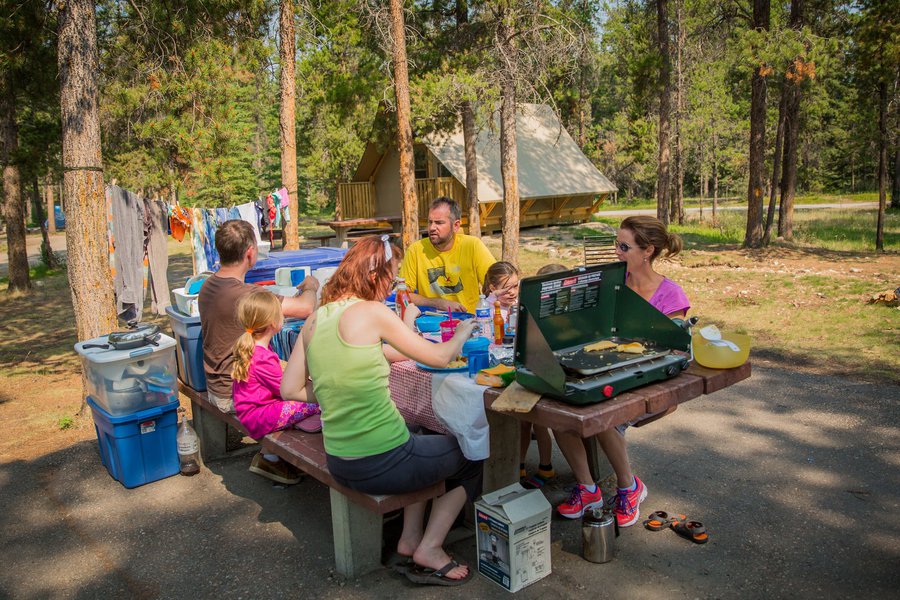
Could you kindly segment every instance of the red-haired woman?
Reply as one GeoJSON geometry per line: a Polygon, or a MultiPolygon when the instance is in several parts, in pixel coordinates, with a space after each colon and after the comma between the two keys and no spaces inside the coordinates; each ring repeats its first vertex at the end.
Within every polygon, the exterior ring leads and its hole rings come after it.
{"type": "MultiPolygon", "coordinates": [[[[339,483],[368,494],[410,493],[445,480],[447,493],[434,500],[428,524],[424,524],[425,502],[408,506],[404,512],[404,527],[397,548],[402,570],[413,582],[458,586],[473,575],[469,567],[452,560],[442,547],[447,534],[463,506],[481,492],[482,462],[465,459],[454,436],[410,434],[388,391],[389,361],[411,358],[429,366],[443,367],[456,357],[475,326],[471,320],[461,322],[451,340],[438,345],[422,339],[383,303],[392,288],[403,251],[390,243],[387,236],[360,239],[349,252],[322,290],[321,306],[307,321],[285,371],[281,389],[284,399],[298,398],[309,374],[321,409],[325,450],[330,473],[339,483]]],[[[406,318],[411,322],[419,311],[407,309],[406,318]]]]}

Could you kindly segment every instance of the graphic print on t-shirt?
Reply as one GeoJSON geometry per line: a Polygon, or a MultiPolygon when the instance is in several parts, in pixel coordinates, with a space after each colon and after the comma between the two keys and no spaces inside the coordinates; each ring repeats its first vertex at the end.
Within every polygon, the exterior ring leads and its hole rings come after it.
{"type": "Polygon", "coordinates": [[[456,267],[455,282],[451,278],[446,271],[446,265],[428,269],[427,274],[428,274],[429,286],[432,292],[437,295],[444,295],[457,294],[461,292],[463,288],[462,282],[459,276],[459,266],[456,267]]]}

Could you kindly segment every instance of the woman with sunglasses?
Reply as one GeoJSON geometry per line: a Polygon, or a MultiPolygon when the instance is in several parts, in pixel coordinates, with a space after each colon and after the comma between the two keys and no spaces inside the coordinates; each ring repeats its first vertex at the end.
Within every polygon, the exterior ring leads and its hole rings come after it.
{"type": "MultiPolygon", "coordinates": [[[[444,481],[446,493],[435,499],[426,525],[425,520],[426,502],[409,505],[404,510],[403,530],[398,544],[395,568],[416,583],[458,585],[469,580],[473,573],[467,566],[452,559],[443,548],[444,539],[466,501],[471,502],[481,492],[482,462],[465,459],[453,435],[411,435],[388,390],[389,360],[410,358],[429,366],[444,367],[459,354],[475,325],[474,320],[461,321],[449,342],[434,344],[416,335],[384,302],[392,287],[403,253],[387,236],[363,238],[349,250],[335,273],[323,287],[320,307],[307,320],[285,370],[280,392],[285,400],[301,396],[308,374],[320,408],[327,463],[331,475],[341,484],[368,494],[398,494],[416,491],[444,481]]],[[[418,312],[412,304],[405,315],[410,322],[418,312]]]]}
{"type": "MultiPolygon", "coordinates": [[[[681,286],[653,270],[653,262],[661,256],[670,257],[681,251],[683,245],[680,236],[668,232],[665,225],[657,218],[650,216],[633,216],[625,219],[617,230],[616,253],[618,258],[626,263],[626,285],[664,314],[672,318],[685,316],[691,306],[681,286]]],[[[606,455],[617,477],[617,490],[614,510],[619,527],[628,527],[636,523],[640,516],[639,505],[646,498],[647,488],[632,471],[624,434],[627,424],[616,428],[611,428],[597,435],[598,442],[606,455]]],[[[576,434],[554,431],[556,441],[572,469],[577,482],[568,499],[557,507],[557,511],[566,518],[580,518],[586,510],[604,505],[601,492],[591,476],[583,440],[576,434]]]]}

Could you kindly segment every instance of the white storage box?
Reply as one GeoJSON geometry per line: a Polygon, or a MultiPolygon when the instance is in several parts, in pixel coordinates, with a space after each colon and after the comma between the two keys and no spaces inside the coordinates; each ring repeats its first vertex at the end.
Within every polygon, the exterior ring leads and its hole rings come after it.
{"type": "Polygon", "coordinates": [[[108,344],[108,336],[103,336],[75,344],[75,350],[79,353],[88,384],[89,394],[95,402],[111,415],[120,416],[158,406],[163,406],[177,399],[177,371],[174,339],[161,333],[154,346],[150,344],[127,350],[117,350],[108,344]]]}
{"type": "Polygon", "coordinates": [[[550,534],[551,506],[540,490],[527,490],[517,483],[491,493],[485,494],[475,504],[478,569],[481,574],[509,591],[514,592],[549,575],[551,571],[551,545],[550,534]]]}
{"type": "Polygon", "coordinates": [[[267,241],[261,241],[257,243],[258,249],[258,259],[264,259],[268,258],[271,247],[271,243],[267,241]]]}
{"type": "Polygon", "coordinates": [[[173,297],[175,298],[175,304],[178,311],[185,315],[195,317],[199,316],[198,303],[198,298],[199,294],[188,294],[185,290],[185,288],[177,288],[172,290],[173,297]]]}

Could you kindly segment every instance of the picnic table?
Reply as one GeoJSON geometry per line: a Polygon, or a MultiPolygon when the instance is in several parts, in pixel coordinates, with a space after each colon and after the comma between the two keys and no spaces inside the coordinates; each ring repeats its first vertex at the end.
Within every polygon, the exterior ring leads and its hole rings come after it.
{"type": "MultiPolygon", "coordinates": [[[[519,480],[519,451],[520,421],[526,421],[555,430],[574,432],[586,441],[592,473],[596,479],[607,474],[599,472],[603,454],[594,436],[602,431],[627,423],[640,427],[670,414],[682,403],[720,390],[750,377],[752,365],[748,362],[739,367],[728,369],[711,369],[692,363],[687,370],[675,377],[625,392],[605,401],[586,405],[574,405],[543,396],[530,412],[524,413],[496,411],[491,408],[503,390],[487,387],[483,392],[483,400],[490,431],[490,450],[485,465],[483,490],[496,490],[519,480]]],[[[432,404],[433,378],[443,376],[420,369],[411,360],[392,364],[390,380],[391,396],[401,414],[409,423],[423,426],[440,433],[450,433],[435,415],[432,404]]],[[[467,377],[463,374],[450,374],[442,377],[467,377]]]]}
{"type": "Polygon", "coordinates": [[[334,230],[335,234],[335,245],[341,247],[348,239],[354,230],[360,230],[367,231],[376,230],[380,228],[390,228],[393,233],[401,233],[402,217],[398,216],[381,216],[379,217],[350,219],[344,220],[322,221],[316,223],[321,226],[327,226],[334,230]]]}

